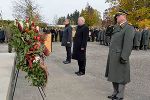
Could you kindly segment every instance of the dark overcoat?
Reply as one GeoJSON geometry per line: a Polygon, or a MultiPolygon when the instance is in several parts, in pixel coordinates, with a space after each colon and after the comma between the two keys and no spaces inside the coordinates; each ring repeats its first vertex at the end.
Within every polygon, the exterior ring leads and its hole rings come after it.
{"type": "Polygon", "coordinates": [[[64,30],[63,32],[62,43],[62,44],[60,45],[65,46],[71,47],[72,45],[72,27],[69,25],[67,25],[64,30]],[[66,43],[69,42],[71,43],[66,43]]]}
{"type": "Polygon", "coordinates": [[[82,60],[81,61],[86,59],[86,52],[87,42],[89,34],[89,28],[85,25],[81,25],[83,26],[77,26],[76,34],[75,35],[73,45],[73,50],[72,59],[78,60],[82,60]],[[84,50],[81,50],[81,48],[84,48],[84,50]]]}
{"type": "Polygon", "coordinates": [[[4,41],[5,39],[5,31],[0,29],[0,40],[4,41]]]}
{"type": "Polygon", "coordinates": [[[133,45],[133,41],[135,33],[134,31],[134,27],[130,26],[127,22],[125,23],[121,26],[120,25],[116,25],[114,28],[113,33],[111,40],[109,51],[106,70],[105,76],[108,77],[108,81],[113,82],[126,84],[126,83],[130,82],[130,66],[129,57],[131,53],[133,45]],[[127,63],[124,63],[120,60],[122,59],[127,63]]]}

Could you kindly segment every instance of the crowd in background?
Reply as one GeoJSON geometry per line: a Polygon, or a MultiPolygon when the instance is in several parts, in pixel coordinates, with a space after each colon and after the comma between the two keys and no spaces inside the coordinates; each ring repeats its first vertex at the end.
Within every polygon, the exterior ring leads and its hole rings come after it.
{"type": "MultiPolygon", "coordinates": [[[[88,42],[100,42],[100,46],[101,45],[109,46],[111,41],[111,36],[113,33],[113,27],[115,26],[109,26],[106,28],[100,28],[102,29],[95,28],[91,28],[89,32],[88,42]]],[[[147,27],[143,29],[136,27],[135,28],[135,34],[133,48],[135,50],[145,50],[150,49],[150,31],[147,27]]],[[[41,32],[42,31],[47,33],[51,33],[52,35],[52,42],[61,42],[62,40],[63,32],[63,28],[57,28],[53,27],[51,28],[42,28],[41,32]]],[[[4,28],[0,28],[0,43],[8,42],[7,41],[7,32],[4,28]]],[[[74,37],[76,32],[74,31],[77,29],[73,28],[72,37],[74,37]]]]}
{"type": "MultiPolygon", "coordinates": [[[[63,33],[64,28],[57,28],[54,27],[50,28],[43,28],[41,31],[48,33],[51,33],[52,37],[52,42],[61,42],[62,41],[63,33]]],[[[73,28],[72,33],[72,37],[74,37],[76,32],[75,30],[77,29],[73,28]]]]}
{"type": "MultiPolygon", "coordinates": [[[[96,29],[91,29],[89,35],[89,40],[87,41],[95,42],[93,41],[100,42],[100,46],[101,45],[109,46],[111,41],[111,37],[113,33],[113,27],[115,26],[109,26],[106,28],[100,29],[98,29],[94,28],[96,29]]],[[[133,43],[134,43],[133,45],[133,49],[136,50],[145,50],[150,49],[150,31],[147,27],[143,29],[141,29],[137,27],[135,27],[135,35],[133,43]]]]}

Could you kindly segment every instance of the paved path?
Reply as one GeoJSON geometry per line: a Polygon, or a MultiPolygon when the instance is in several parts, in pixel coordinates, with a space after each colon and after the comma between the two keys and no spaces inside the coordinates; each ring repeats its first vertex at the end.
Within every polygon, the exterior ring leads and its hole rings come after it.
{"type": "Polygon", "coordinates": [[[0,43],[0,53],[8,53],[8,45],[4,43],[0,43]]]}
{"type": "Polygon", "coordinates": [[[0,87],[1,85],[0,90],[0,100],[10,100],[9,97],[9,96],[11,92],[11,88],[10,88],[11,86],[12,78],[14,71],[14,62],[15,54],[13,53],[9,54],[11,53],[0,53],[0,62],[1,60],[0,67],[0,87]]]}
{"type": "MultiPolygon", "coordinates": [[[[105,71],[108,52],[108,47],[98,45],[98,43],[88,43],[87,56],[87,71],[85,76],[79,77],[74,74],[74,72],[78,70],[77,63],[76,61],[72,61],[72,63],[68,65],[66,65],[62,64],[62,62],[65,58],[66,53],[65,52],[65,48],[60,46],[60,43],[54,43],[53,46],[53,52],[50,57],[47,58],[46,61],[50,75],[49,76],[49,81],[45,90],[47,95],[47,100],[108,100],[106,97],[112,93],[112,87],[111,83],[107,82],[105,77],[104,76],[105,71]]],[[[125,94],[125,100],[150,100],[150,51],[133,51],[131,58],[131,78],[132,82],[129,84],[127,86],[125,94]]],[[[18,82],[15,95],[14,100],[42,100],[38,92],[37,88],[29,86],[30,85],[26,82],[28,81],[24,79],[25,74],[22,71],[19,76],[18,82]]]]}

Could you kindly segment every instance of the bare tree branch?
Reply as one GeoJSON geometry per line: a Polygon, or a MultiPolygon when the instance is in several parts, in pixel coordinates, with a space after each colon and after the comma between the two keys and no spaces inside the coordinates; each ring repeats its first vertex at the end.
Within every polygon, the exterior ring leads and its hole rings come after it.
{"type": "Polygon", "coordinates": [[[41,16],[39,12],[39,5],[37,4],[36,3],[34,0],[17,0],[13,1],[13,17],[19,19],[25,19],[26,17],[35,18],[33,17],[38,16],[40,20],[41,18],[41,16]]]}

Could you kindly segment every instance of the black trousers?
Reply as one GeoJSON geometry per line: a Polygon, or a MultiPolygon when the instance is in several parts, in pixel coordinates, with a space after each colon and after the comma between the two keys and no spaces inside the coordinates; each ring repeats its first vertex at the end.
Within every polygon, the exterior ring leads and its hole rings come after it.
{"type": "Polygon", "coordinates": [[[67,57],[66,61],[71,61],[71,47],[67,46],[66,47],[67,57]]]}
{"type": "Polygon", "coordinates": [[[58,41],[62,42],[62,37],[63,36],[59,35],[59,39],[61,40],[58,41]]]}
{"type": "Polygon", "coordinates": [[[92,38],[92,42],[96,41],[95,40],[95,37],[94,36],[90,37],[92,38]]]}
{"type": "Polygon", "coordinates": [[[55,35],[55,42],[57,42],[57,39],[58,35],[56,33],[55,35]]]}
{"type": "Polygon", "coordinates": [[[85,73],[86,62],[86,58],[85,60],[80,61],[82,60],[78,60],[79,72],[85,73]]]}
{"type": "Polygon", "coordinates": [[[52,35],[52,42],[54,42],[54,35],[52,35]]]}

